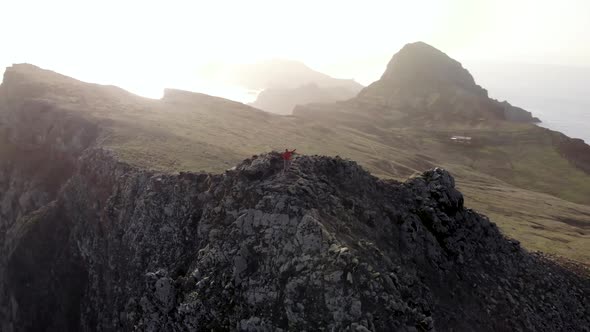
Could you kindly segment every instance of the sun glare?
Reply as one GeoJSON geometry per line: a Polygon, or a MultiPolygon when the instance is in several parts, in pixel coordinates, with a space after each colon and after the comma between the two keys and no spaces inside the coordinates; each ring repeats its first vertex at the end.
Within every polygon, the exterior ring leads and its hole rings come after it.
{"type": "Polygon", "coordinates": [[[118,85],[140,95],[157,98],[165,87],[198,88],[198,68],[209,63],[245,63],[274,58],[295,59],[335,77],[350,78],[368,84],[377,79],[391,55],[406,43],[421,40],[441,48],[457,58],[512,59],[554,62],[578,60],[588,65],[590,46],[571,42],[577,31],[588,28],[588,4],[574,0],[565,1],[563,5],[528,0],[516,3],[504,0],[493,2],[457,0],[437,1],[367,1],[362,3],[342,1],[210,1],[115,1],[85,2],[69,0],[50,1],[13,1],[0,3],[0,10],[4,13],[0,28],[3,50],[0,56],[0,65],[4,67],[13,63],[26,62],[92,82],[118,85]],[[543,49],[548,43],[546,36],[556,45],[563,45],[558,53],[543,49]],[[537,16],[526,16],[526,12],[536,12],[537,16]],[[574,1],[579,10],[572,11],[574,1]],[[562,22],[560,28],[554,22],[562,22]]]}

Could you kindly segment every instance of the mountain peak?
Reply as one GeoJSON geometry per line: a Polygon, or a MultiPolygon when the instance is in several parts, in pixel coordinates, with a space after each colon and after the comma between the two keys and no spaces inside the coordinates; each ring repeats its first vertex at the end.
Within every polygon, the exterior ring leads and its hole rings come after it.
{"type": "Polygon", "coordinates": [[[442,83],[455,85],[459,87],[471,90],[482,90],[476,84],[471,74],[457,61],[453,59],[443,52],[432,46],[423,42],[408,43],[397,53],[393,57],[387,66],[386,70],[382,76],[381,80],[397,82],[414,86],[418,84],[429,86],[442,83]]]}
{"type": "Polygon", "coordinates": [[[362,101],[395,109],[406,113],[421,122],[451,123],[462,122],[477,123],[488,120],[504,120],[518,122],[539,122],[531,113],[509,104],[504,104],[489,98],[487,90],[476,84],[472,75],[460,63],[436,48],[423,42],[414,42],[406,45],[392,57],[381,79],[368,86],[359,93],[358,98],[362,101]]]}

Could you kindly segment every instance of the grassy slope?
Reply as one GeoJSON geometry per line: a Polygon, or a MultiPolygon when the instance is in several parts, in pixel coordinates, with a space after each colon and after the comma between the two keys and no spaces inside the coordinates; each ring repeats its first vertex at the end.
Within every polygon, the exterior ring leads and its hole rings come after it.
{"type": "Polygon", "coordinates": [[[575,203],[550,195],[517,187],[491,176],[483,174],[465,166],[454,164],[442,165],[451,171],[457,180],[458,189],[464,194],[466,206],[486,215],[500,227],[505,234],[520,241],[527,248],[531,250],[538,250],[567,257],[590,265],[590,206],[575,203]]]}
{"type": "Polygon", "coordinates": [[[568,161],[561,157],[553,147],[538,145],[531,145],[522,150],[512,147],[487,147],[483,152],[484,156],[477,159],[466,158],[464,165],[472,165],[472,168],[480,172],[491,175],[515,186],[554,195],[563,199],[582,204],[590,204],[590,176],[572,166],[568,161]]]}
{"type": "Polygon", "coordinates": [[[588,238],[590,223],[590,207],[579,203],[590,204],[590,177],[574,168],[547,145],[546,138],[528,126],[496,124],[481,127],[469,134],[493,142],[475,146],[459,146],[448,143],[448,134],[475,129],[458,126],[447,131],[394,127],[395,117],[389,122],[363,123],[353,126],[348,122],[315,118],[281,117],[262,112],[242,104],[222,101],[216,98],[201,96],[191,103],[169,102],[139,98],[112,87],[91,86],[65,79],[61,82],[54,83],[51,92],[35,97],[42,98],[100,123],[106,131],[99,144],[114,151],[125,161],[138,166],[163,171],[223,171],[247,156],[271,150],[279,150],[289,147],[306,154],[338,155],[356,160],[377,176],[403,180],[412,174],[439,165],[448,168],[457,178],[460,188],[466,195],[466,204],[487,215],[499,224],[506,234],[520,240],[526,247],[567,256],[590,264],[590,242],[588,238]],[[536,191],[542,191],[556,195],[550,196],[536,191]],[[499,137],[510,137],[504,143],[499,137]]]}
{"type": "Polygon", "coordinates": [[[527,248],[565,256],[590,264],[590,206],[566,201],[582,201],[589,197],[579,193],[590,192],[590,177],[573,168],[552,149],[536,145],[513,148],[509,146],[476,148],[482,155],[471,168],[470,151],[462,151],[463,147],[442,143],[436,138],[402,130],[392,132],[394,143],[386,143],[377,135],[372,135],[347,127],[328,127],[319,123],[305,123],[293,117],[259,119],[250,122],[233,113],[213,109],[207,110],[196,107],[183,110],[177,108],[170,114],[154,113],[135,126],[142,126],[140,131],[147,134],[130,138],[129,134],[137,132],[136,128],[118,127],[115,131],[119,137],[112,136],[106,145],[119,152],[125,161],[164,171],[199,170],[219,172],[231,167],[240,159],[260,152],[293,147],[306,154],[339,155],[356,160],[377,176],[403,180],[412,174],[438,165],[449,169],[458,179],[460,188],[466,196],[466,205],[487,215],[501,227],[506,234],[521,241],[527,248]],[[529,188],[556,194],[563,199],[522,188],[529,188]],[[506,160],[515,155],[513,162],[506,160]]]}
{"type": "Polygon", "coordinates": [[[492,220],[498,224],[505,234],[522,242],[525,247],[563,256],[590,264],[590,206],[577,204],[562,200],[553,196],[525,190],[500,183],[483,185],[466,182],[459,182],[459,188],[466,196],[466,205],[485,214],[492,220]]]}

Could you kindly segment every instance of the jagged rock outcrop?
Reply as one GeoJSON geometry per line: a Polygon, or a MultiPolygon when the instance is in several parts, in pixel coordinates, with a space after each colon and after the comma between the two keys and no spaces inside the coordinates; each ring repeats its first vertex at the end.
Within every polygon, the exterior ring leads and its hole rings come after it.
{"type": "Polygon", "coordinates": [[[380,331],[511,330],[534,331],[581,330],[588,325],[590,281],[541,258],[524,251],[516,241],[505,239],[491,221],[466,208],[450,174],[438,168],[404,183],[376,179],[352,161],[318,156],[302,156],[295,160],[289,173],[281,174],[282,162],[277,153],[251,157],[224,174],[159,174],[136,169],[119,162],[110,152],[91,148],[79,159],[76,172],[62,188],[56,200],[22,219],[11,229],[2,253],[7,256],[7,264],[1,273],[6,279],[6,294],[1,299],[3,331],[93,331],[180,331],[225,330],[256,331],[317,330],[380,331]]]}

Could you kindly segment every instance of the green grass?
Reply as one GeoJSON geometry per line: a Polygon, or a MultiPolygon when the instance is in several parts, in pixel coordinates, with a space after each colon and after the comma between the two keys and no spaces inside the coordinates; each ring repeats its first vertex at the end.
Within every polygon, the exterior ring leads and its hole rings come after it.
{"type": "Polygon", "coordinates": [[[546,192],[573,202],[590,203],[590,193],[587,188],[590,188],[590,178],[581,171],[572,167],[569,162],[561,157],[556,150],[550,147],[533,147],[526,150],[526,155],[515,162],[510,178],[510,182],[520,187],[527,187],[536,189],[539,191],[546,192]]]}
{"type": "Polygon", "coordinates": [[[465,195],[465,204],[470,207],[487,215],[492,221],[496,222],[505,234],[520,241],[528,250],[537,250],[570,258],[590,265],[590,206],[572,203],[552,196],[513,187],[500,183],[475,184],[459,182],[459,188],[465,195]]]}

